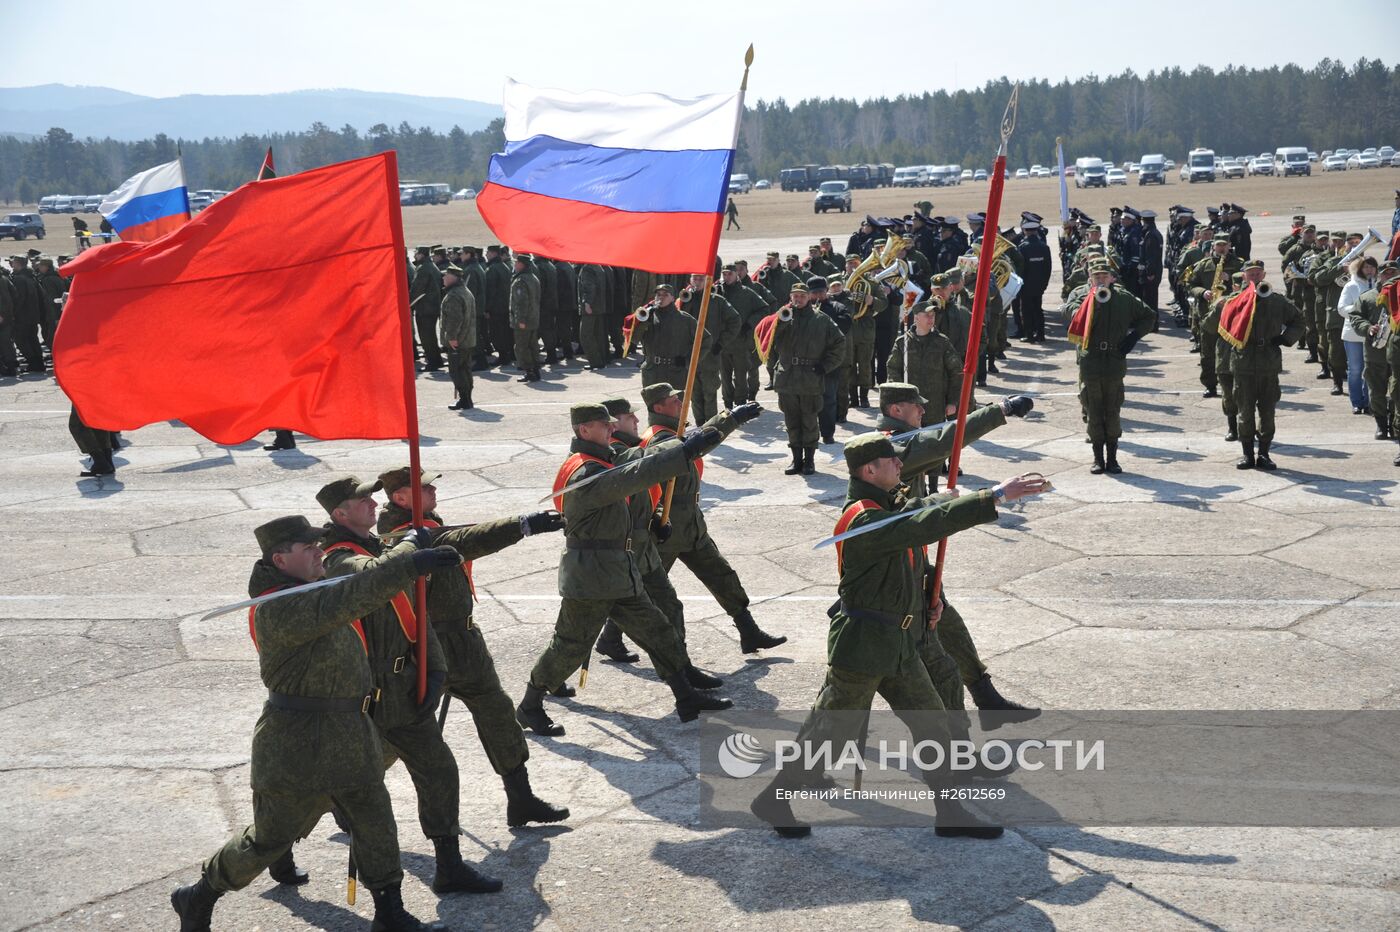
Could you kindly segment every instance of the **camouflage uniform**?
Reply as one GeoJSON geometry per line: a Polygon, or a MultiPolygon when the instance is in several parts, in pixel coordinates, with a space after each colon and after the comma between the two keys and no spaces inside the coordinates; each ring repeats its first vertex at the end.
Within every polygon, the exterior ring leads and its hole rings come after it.
{"type": "Polygon", "coordinates": [[[1386,311],[1379,303],[1379,290],[1374,288],[1361,295],[1349,316],[1349,324],[1357,334],[1364,338],[1364,375],[1372,414],[1377,424],[1377,439],[1384,439],[1390,434],[1399,437],[1392,429],[1391,420],[1397,416],[1393,410],[1389,411],[1386,401],[1391,375],[1391,368],[1387,358],[1387,346],[1373,346],[1374,339],[1370,333],[1370,327],[1381,323],[1386,311]]]}
{"type": "Polygon", "coordinates": [[[688,375],[690,355],[692,351],[697,323],[695,318],[673,303],[668,307],[652,306],[647,320],[643,321],[634,317],[632,328],[633,343],[640,343],[643,353],[641,371],[643,387],[663,382],[684,387],[688,375]]]}
{"type": "Polygon", "coordinates": [[[911,383],[918,387],[920,394],[927,400],[923,420],[925,426],[946,420],[946,407],[959,404],[962,383],[963,363],[960,353],[949,339],[935,328],[921,337],[911,328],[897,338],[887,364],[888,381],[911,383]]]}
{"type": "Polygon", "coordinates": [[[477,343],[477,316],[475,299],[459,277],[457,283],[446,289],[441,299],[439,325],[442,344],[446,354],[448,370],[460,403],[471,406],[473,390],[472,359],[477,343]]]}
{"type": "Polygon", "coordinates": [[[533,261],[521,258],[523,269],[514,273],[511,280],[509,306],[510,323],[514,339],[514,349],[516,364],[529,378],[537,380],[539,371],[538,338],[541,316],[540,294],[541,290],[540,279],[535,275],[533,261]]]}
{"type": "Polygon", "coordinates": [[[442,368],[443,361],[437,339],[442,283],[441,272],[424,254],[423,258],[415,259],[413,280],[410,289],[410,301],[422,349],[424,366],[429,369],[442,368]]]}
{"type": "Polygon", "coordinates": [[[1279,377],[1282,367],[1281,349],[1273,340],[1280,338],[1283,343],[1292,344],[1302,336],[1304,331],[1301,313],[1285,298],[1275,292],[1267,297],[1257,297],[1249,342],[1242,348],[1231,348],[1231,371],[1235,379],[1235,398],[1239,411],[1239,437],[1252,453],[1255,437],[1259,440],[1260,453],[1266,456],[1275,432],[1274,409],[1280,397],[1279,377]]]}
{"type": "MultiPolygon", "coordinates": [[[[724,354],[730,351],[738,339],[742,326],[742,320],[737,310],[727,301],[719,287],[713,287],[706,317],[705,334],[692,397],[692,421],[697,424],[707,421],[718,413],[716,401],[721,386],[721,360],[724,354]]],[[[676,305],[685,313],[691,313],[697,320],[701,298],[694,294],[688,302],[676,305]]],[[[678,386],[684,387],[684,376],[678,386]]]]}
{"type": "Polygon", "coordinates": [[[718,291],[740,316],[740,329],[734,340],[721,354],[721,395],[725,408],[756,399],[759,386],[758,374],[759,362],[754,344],[753,329],[769,312],[769,306],[752,284],[737,279],[731,284],[721,284],[718,291]]]}
{"type": "Polygon", "coordinates": [[[817,312],[810,305],[800,308],[793,307],[792,320],[776,322],[769,357],[774,369],[774,382],[779,398],[779,407],[784,415],[789,445],[793,452],[795,466],[800,455],[805,469],[809,467],[820,436],[818,418],[822,404],[825,375],[841,366],[845,353],[845,339],[836,323],[829,316],[817,312]]]}
{"type": "Polygon", "coordinates": [[[579,265],[577,280],[577,287],[579,322],[579,334],[582,350],[592,368],[603,368],[608,363],[607,308],[608,283],[606,271],[603,266],[595,264],[579,265]]]}

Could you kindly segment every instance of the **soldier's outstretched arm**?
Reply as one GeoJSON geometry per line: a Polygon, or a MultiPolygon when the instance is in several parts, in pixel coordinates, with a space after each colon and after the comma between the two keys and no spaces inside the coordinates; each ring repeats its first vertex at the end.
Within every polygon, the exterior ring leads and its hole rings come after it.
{"type": "MultiPolygon", "coordinates": [[[[956,428],[955,421],[941,425],[929,427],[910,438],[905,449],[901,474],[905,478],[921,473],[949,458],[953,450],[956,428]]],[[[964,447],[1006,423],[1006,416],[1000,404],[985,405],[970,413],[967,419],[964,436],[964,447]]]]}
{"type": "Polygon", "coordinates": [[[577,497],[573,503],[575,507],[596,508],[624,499],[635,493],[680,475],[689,464],[681,445],[677,442],[674,447],[658,454],[645,456],[607,470],[600,478],[576,492],[564,492],[565,502],[572,495],[577,497]]]}
{"type": "MultiPolygon", "coordinates": [[[[848,560],[857,555],[872,557],[922,546],[978,525],[995,521],[997,514],[992,490],[954,496],[942,495],[912,500],[903,511],[910,512],[927,509],[874,531],[848,540],[844,544],[848,560]]],[[[863,524],[890,517],[890,513],[875,508],[859,514],[848,529],[856,530],[863,524]]]]}
{"type": "Polygon", "coordinates": [[[325,554],[324,563],[327,576],[339,576],[364,572],[379,567],[401,553],[413,553],[417,548],[411,539],[403,538],[396,545],[377,557],[358,554],[345,550],[335,550],[325,554]]]}
{"type": "Polygon", "coordinates": [[[416,576],[412,561],[413,546],[409,544],[407,549],[396,549],[378,560],[376,565],[342,583],[264,603],[256,607],[253,617],[258,644],[262,650],[293,647],[312,641],[381,607],[397,593],[411,586],[416,576]]]}
{"type": "Polygon", "coordinates": [[[471,526],[435,531],[433,538],[433,546],[443,545],[451,546],[466,560],[474,560],[497,552],[524,539],[519,517],[509,517],[482,522],[471,526]]]}

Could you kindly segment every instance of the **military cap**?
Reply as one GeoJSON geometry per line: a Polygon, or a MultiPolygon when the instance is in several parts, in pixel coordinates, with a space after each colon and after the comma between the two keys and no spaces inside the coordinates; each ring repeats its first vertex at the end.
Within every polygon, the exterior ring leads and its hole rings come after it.
{"type": "Polygon", "coordinates": [[[786,260],[799,260],[800,257],[796,253],[791,253],[786,256],[786,260]]]}
{"type": "Polygon", "coordinates": [[[937,288],[947,287],[950,283],[947,273],[936,273],[930,279],[932,287],[937,288]]]}
{"type": "Polygon", "coordinates": [[[1213,241],[1218,243],[1222,242],[1228,244],[1231,242],[1229,233],[1220,232],[1213,235],[1213,241]]]}
{"type": "Polygon", "coordinates": [[[621,414],[630,414],[632,410],[630,403],[625,397],[616,397],[605,399],[602,403],[608,414],[614,419],[621,414]]]}
{"type": "Polygon", "coordinates": [[[1395,189],[1395,196],[1400,199],[1400,189],[1395,189]]]}
{"type": "Polygon", "coordinates": [[[441,244],[434,244],[431,248],[431,252],[436,253],[440,252],[444,254],[446,253],[446,247],[441,244]]]}
{"type": "Polygon", "coordinates": [[[1078,215],[1079,222],[1087,226],[1096,224],[1093,218],[1081,211],[1078,215]]]}
{"type": "Polygon", "coordinates": [[[616,423],[605,405],[598,403],[577,403],[570,406],[570,413],[571,425],[576,427],[582,424],[601,421],[609,423],[616,423]]]}
{"type": "Polygon", "coordinates": [[[1348,234],[1347,233],[1347,238],[1365,239],[1365,234],[1357,232],[1353,232],[1348,234]]]}
{"type": "Polygon", "coordinates": [[[1179,213],[1187,213],[1192,212],[1191,209],[1183,205],[1172,205],[1168,211],[1174,214],[1179,213]]]}
{"type": "Polygon", "coordinates": [[[1348,234],[1342,230],[1334,231],[1330,234],[1332,239],[1343,240],[1347,238],[1348,234]]]}
{"type": "Polygon", "coordinates": [[[861,225],[868,225],[875,226],[875,218],[871,215],[867,214],[863,220],[861,225]]]}
{"type": "Polygon", "coordinates": [[[51,268],[54,266],[54,261],[51,257],[41,256],[35,259],[35,264],[46,264],[51,268]]]}
{"type": "Polygon", "coordinates": [[[1123,208],[1116,206],[1110,206],[1110,214],[1120,214],[1123,212],[1123,208]]]}
{"type": "Polygon", "coordinates": [[[1136,220],[1141,220],[1141,213],[1136,209],[1130,206],[1126,206],[1122,209],[1121,213],[1136,220]]]}
{"type": "Polygon", "coordinates": [[[1218,215],[1220,212],[1219,208],[1212,206],[1208,206],[1206,209],[1208,214],[1212,216],[1218,215]]]}
{"type": "Polygon", "coordinates": [[[942,225],[948,229],[959,229],[960,227],[958,217],[948,216],[943,218],[942,225]]]}
{"type": "Polygon", "coordinates": [[[299,515],[289,515],[272,520],[255,528],[253,533],[262,552],[265,556],[281,545],[299,543],[314,543],[320,540],[322,530],[312,526],[306,517],[299,515]]]}
{"type": "Polygon", "coordinates": [[[722,266],[722,271],[735,272],[736,268],[735,264],[731,263],[722,266]]]}
{"type": "Polygon", "coordinates": [[[463,277],[463,270],[455,264],[449,264],[440,269],[442,275],[450,274],[459,278],[463,277]]]}
{"type": "Polygon", "coordinates": [[[808,246],[809,252],[813,250],[820,251],[820,244],[812,244],[808,246]]]}
{"type": "Polygon", "coordinates": [[[810,292],[808,286],[800,281],[796,281],[790,288],[790,294],[797,293],[801,293],[806,294],[810,292]]]}
{"type": "Polygon", "coordinates": [[[1388,279],[1396,274],[1400,273],[1400,263],[1393,261],[1389,261],[1382,264],[1378,267],[1378,281],[1382,278],[1388,279]]]}
{"type": "Polygon", "coordinates": [[[766,253],[767,258],[780,258],[780,252],[776,251],[770,251],[766,253]]]}
{"type": "Polygon", "coordinates": [[[1090,275],[1101,273],[1111,273],[1114,271],[1110,262],[1105,257],[1096,257],[1089,260],[1086,264],[1086,273],[1090,275]]]}
{"type": "Polygon", "coordinates": [[[1292,221],[1296,223],[1303,223],[1306,219],[1305,215],[1301,214],[1297,214],[1292,216],[1292,221]]]}
{"type": "Polygon", "coordinates": [[[899,382],[887,382],[877,387],[879,405],[882,409],[891,404],[904,403],[910,402],[923,405],[928,404],[927,399],[922,396],[917,386],[911,383],[899,382]]]}
{"type": "Polygon", "coordinates": [[[367,496],[382,489],[382,483],[377,480],[371,483],[362,482],[353,476],[344,476],[325,485],[315,494],[318,502],[328,514],[332,513],[336,508],[349,499],[367,496]]]}
{"type": "Polygon", "coordinates": [[[916,211],[913,215],[910,216],[910,221],[917,220],[923,224],[929,225],[934,223],[934,219],[922,213],[916,211]]]}
{"type": "Polygon", "coordinates": [[[1243,263],[1241,270],[1260,269],[1266,268],[1262,259],[1252,259],[1243,263]]]}
{"type": "Polygon", "coordinates": [[[415,253],[426,253],[431,251],[431,247],[427,245],[416,245],[414,248],[415,253]]]}
{"type": "Polygon", "coordinates": [[[1187,207],[1183,207],[1175,211],[1177,216],[1181,216],[1194,217],[1194,209],[1187,207]]]}
{"type": "Polygon", "coordinates": [[[1102,233],[1102,226],[1096,223],[1094,223],[1089,225],[1088,232],[1097,232],[1102,233]]]}
{"type": "Polygon", "coordinates": [[[831,237],[825,236],[820,238],[819,243],[824,244],[831,244],[831,237]]]}
{"type": "Polygon", "coordinates": [[[1155,220],[1158,214],[1153,210],[1149,209],[1145,209],[1140,212],[1140,218],[1144,220],[1155,220]]]}
{"type": "Polygon", "coordinates": [[[978,224],[985,223],[985,214],[979,211],[965,215],[967,220],[970,224],[978,224]]]}
{"type": "Polygon", "coordinates": [[[1030,220],[1024,220],[1021,225],[1023,230],[1033,230],[1038,229],[1042,226],[1038,221],[1030,220]]]}
{"type": "Polygon", "coordinates": [[[31,259],[39,257],[42,255],[42,251],[36,248],[31,248],[27,250],[27,254],[31,259]]]}
{"type": "Polygon", "coordinates": [[[1044,218],[1040,215],[1031,211],[1022,211],[1021,216],[1022,220],[1038,223],[1042,222],[1044,218]]]}
{"type": "Polygon", "coordinates": [[[675,290],[673,286],[667,283],[662,283],[657,285],[653,293],[666,293],[674,296],[675,290]]]}
{"type": "Polygon", "coordinates": [[[822,291],[828,289],[828,282],[826,278],[821,276],[814,276],[808,280],[807,285],[809,291],[822,291]]]}
{"type": "Polygon", "coordinates": [[[29,260],[27,256],[22,254],[13,254],[9,256],[9,260],[25,263],[27,264],[29,260]]]}
{"type": "MultiPolygon", "coordinates": [[[[410,479],[410,469],[407,465],[381,473],[378,478],[379,484],[386,493],[390,494],[411,484],[410,479]]],[[[425,470],[420,470],[420,483],[424,486],[432,485],[437,479],[441,478],[441,474],[432,474],[425,470]]]]}
{"type": "Polygon", "coordinates": [[[644,386],[641,392],[644,402],[649,409],[659,403],[673,397],[680,396],[681,392],[676,390],[670,383],[660,382],[644,386]]]}
{"type": "Polygon", "coordinates": [[[1228,206],[1228,211],[1243,214],[1247,212],[1246,209],[1235,203],[1230,203],[1228,206]]]}
{"type": "Polygon", "coordinates": [[[871,432],[859,435],[847,442],[844,448],[844,454],[850,470],[854,471],[863,466],[882,458],[889,458],[898,456],[889,439],[884,434],[871,432]]]}
{"type": "MultiPolygon", "coordinates": [[[[947,279],[948,284],[957,284],[962,282],[964,275],[963,269],[954,265],[944,273],[947,279]]],[[[975,257],[974,262],[975,265],[975,257]]]]}
{"type": "Polygon", "coordinates": [[[1317,236],[1321,238],[1330,237],[1330,232],[1326,230],[1322,230],[1318,229],[1320,230],[1315,230],[1317,236]]]}
{"type": "Polygon", "coordinates": [[[1302,232],[1317,232],[1316,228],[1314,224],[1305,224],[1301,229],[1302,232]]]}

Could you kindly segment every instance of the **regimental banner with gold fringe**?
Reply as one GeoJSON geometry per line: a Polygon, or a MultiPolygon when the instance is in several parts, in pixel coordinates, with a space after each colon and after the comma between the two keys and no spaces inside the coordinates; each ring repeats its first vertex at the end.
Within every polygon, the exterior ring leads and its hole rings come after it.
{"type": "Polygon", "coordinates": [[[1381,307],[1389,313],[1393,329],[1400,330],[1400,277],[1380,288],[1379,301],[1381,307]]]}
{"type": "Polygon", "coordinates": [[[778,314],[774,313],[764,317],[754,328],[754,340],[757,353],[762,363],[766,365],[770,355],[774,338],[779,321],[778,314]]]}
{"type": "Polygon", "coordinates": [[[1087,345],[1092,327],[1095,298],[1094,288],[1090,288],[1080,306],[1073,315],[1068,328],[1067,336],[1069,341],[1073,344],[1080,347],[1087,345]]]}
{"type": "Polygon", "coordinates": [[[622,353],[623,359],[627,358],[630,354],[633,343],[635,322],[635,312],[626,316],[622,324],[622,331],[624,342],[624,347],[622,353]]]}
{"type": "Polygon", "coordinates": [[[1242,349],[1249,341],[1252,331],[1257,303],[1257,291],[1254,282],[1249,282],[1237,296],[1228,300],[1222,310],[1218,327],[1218,335],[1236,349],[1242,349]]]}

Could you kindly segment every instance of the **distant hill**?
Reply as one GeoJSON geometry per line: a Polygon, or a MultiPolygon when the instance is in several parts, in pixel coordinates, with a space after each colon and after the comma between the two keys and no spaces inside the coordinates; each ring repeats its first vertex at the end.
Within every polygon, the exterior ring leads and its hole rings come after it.
{"type": "Polygon", "coordinates": [[[196,139],[305,130],[318,120],[335,130],[347,124],[362,132],[379,122],[395,128],[404,121],[415,127],[427,126],[444,134],[456,124],[469,132],[484,128],[503,113],[499,105],[462,99],[369,92],[345,89],[307,90],[265,95],[184,95],[168,98],[151,98],[108,88],[50,84],[32,87],[0,88],[0,134],[42,134],[52,127],[62,127],[78,138],[146,139],[162,133],[172,138],[196,139]]]}

